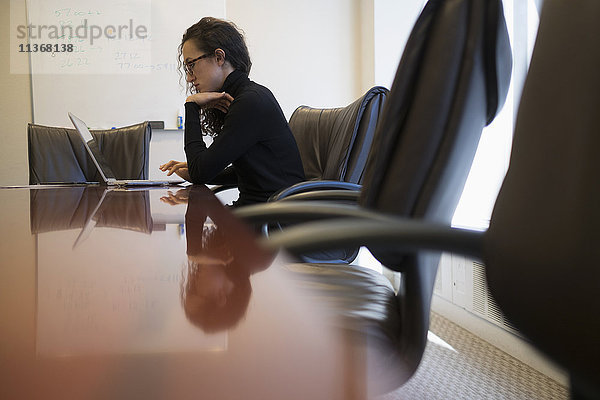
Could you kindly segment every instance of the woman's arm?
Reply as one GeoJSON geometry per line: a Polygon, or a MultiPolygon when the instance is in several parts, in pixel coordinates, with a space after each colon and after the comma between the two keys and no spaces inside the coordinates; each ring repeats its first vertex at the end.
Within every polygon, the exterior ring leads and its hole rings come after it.
{"type": "MultiPolygon", "coordinates": [[[[198,132],[200,135],[193,135],[194,139],[199,137],[200,141],[193,139],[194,145],[201,150],[206,148],[202,137],[199,119],[199,112],[200,108],[215,108],[226,113],[233,99],[230,95],[224,92],[208,92],[206,93],[197,93],[188,97],[186,103],[186,133],[188,130],[188,120],[190,121],[189,128],[191,132],[198,132]],[[191,107],[188,107],[187,103],[191,104],[191,107]]],[[[183,162],[174,160],[173,160],[159,166],[160,171],[167,172],[167,176],[171,176],[174,173],[186,180],[191,182],[192,180],[190,176],[187,162],[183,162]]]]}
{"type": "Polygon", "coordinates": [[[230,104],[234,100],[232,96],[225,92],[205,92],[203,93],[196,93],[187,97],[186,102],[191,102],[197,104],[201,108],[209,109],[214,108],[226,113],[228,112],[230,104]]]}
{"type": "Polygon", "coordinates": [[[222,185],[237,185],[238,181],[238,177],[233,166],[228,166],[209,182],[209,184],[222,185]]]}
{"type": "Polygon", "coordinates": [[[222,132],[217,137],[208,149],[204,143],[201,132],[199,111],[200,107],[195,103],[190,102],[186,103],[185,146],[186,157],[188,162],[189,175],[194,183],[209,183],[230,164],[246,153],[252,146],[258,142],[262,131],[261,127],[264,119],[268,120],[269,116],[263,101],[257,93],[249,92],[236,99],[228,110],[222,132]]]}

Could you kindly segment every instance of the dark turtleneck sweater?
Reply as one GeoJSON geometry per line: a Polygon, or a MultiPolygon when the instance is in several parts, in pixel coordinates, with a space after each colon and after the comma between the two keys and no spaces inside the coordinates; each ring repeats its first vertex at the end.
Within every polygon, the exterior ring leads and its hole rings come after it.
{"type": "Polygon", "coordinates": [[[203,140],[200,123],[199,106],[193,102],[186,102],[185,141],[185,150],[191,182],[198,184],[215,183],[233,183],[238,185],[240,196],[236,206],[266,201],[274,192],[304,180],[303,168],[297,145],[282,111],[270,90],[250,80],[246,74],[236,70],[227,77],[221,90],[231,95],[234,99],[225,115],[223,129],[214,139],[213,143],[207,148],[203,140]]]}

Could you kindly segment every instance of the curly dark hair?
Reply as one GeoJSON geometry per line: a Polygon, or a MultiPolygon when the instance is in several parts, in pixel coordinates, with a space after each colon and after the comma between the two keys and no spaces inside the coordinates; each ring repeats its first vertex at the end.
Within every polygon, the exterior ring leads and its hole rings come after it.
{"type": "MultiPolygon", "coordinates": [[[[225,59],[231,64],[234,69],[241,71],[249,75],[252,66],[247,46],[242,31],[238,29],[234,23],[216,18],[212,17],[204,17],[198,22],[187,29],[183,35],[181,43],[178,48],[178,65],[181,80],[185,77],[183,54],[182,55],[183,44],[191,39],[198,49],[206,53],[210,53],[220,48],[225,52],[225,59]]],[[[215,136],[221,132],[223,125],[225,114],[217,109],[201,109],[200,116],[202,131],[204,135],[215,136]]],[[[193,85],[187,82],[187,93],[193,93],[193,85]]]]}

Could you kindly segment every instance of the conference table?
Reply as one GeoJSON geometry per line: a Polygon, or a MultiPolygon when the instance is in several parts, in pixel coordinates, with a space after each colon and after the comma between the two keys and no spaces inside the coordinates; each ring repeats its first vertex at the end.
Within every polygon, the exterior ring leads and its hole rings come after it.
{"type": "Polygon", "coordinates": [[[0,264],[0,399],[303,399],[360,399],[368,397],[363,353],[355,341],[340,330],[331,314],[323,312],[317,296],[311,296],[286,268],[293,261],[283,252],[273,253],[258,246],[256,229],[237,219],[207,187],[191,186],[135,189],[110,189],[100,186],[45,186],[0,189],[0,264]]]}

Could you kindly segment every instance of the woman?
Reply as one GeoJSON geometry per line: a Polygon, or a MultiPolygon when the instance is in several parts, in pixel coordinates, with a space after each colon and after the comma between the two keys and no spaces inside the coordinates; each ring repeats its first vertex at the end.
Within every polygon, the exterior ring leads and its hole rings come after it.
{"type": "Polygon", "coordinates": [[[243,205],[266,201],[271,194],[305,179],[297,145],[281,109],[273,95],[268,89],[248,79],[251,66],[248,50],[242,35],[232,23],[214,18],[206,17],[186,30],[179,48],[180,59],[191,93],[185,104],[185,150],[187,162],[170,161],[159,168],[169,175],[175,173],[184,179],[199,184],[237,184],[241,195],[235,205],[243,205]],[[203,140],[203,134],[215,137],[213,143],[207,148],[203,140]]]}

